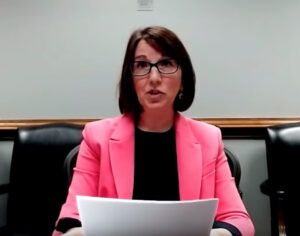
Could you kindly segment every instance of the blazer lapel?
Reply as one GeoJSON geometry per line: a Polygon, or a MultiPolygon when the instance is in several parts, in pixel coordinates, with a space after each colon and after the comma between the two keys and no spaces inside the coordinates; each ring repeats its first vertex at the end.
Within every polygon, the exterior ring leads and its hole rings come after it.
{"type": "Polygon", "coordinates": [[[118,125],[112,135],[109,142],[109,148],[112,171],[114,177],[118,198],[128,199],[132,198],[133,191],[134,175],[134,124],[133,120],[131,116],[123,115],[118,125]]]}
{"type": "Polygon", "coordinates": [[[201,186],[202,166],[202,154],[201,147],[192,132],[188,123],[188,120],[182,116],[178,113],[175,119],[176,141],[177,160],[178,170],[179,185],[180,197],[181,200],[190,200],[199,199],[201,186]]]}

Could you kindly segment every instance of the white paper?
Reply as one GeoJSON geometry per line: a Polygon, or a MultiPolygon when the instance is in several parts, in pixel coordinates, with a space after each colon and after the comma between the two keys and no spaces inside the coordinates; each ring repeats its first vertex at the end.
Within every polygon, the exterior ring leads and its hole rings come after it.
{"type": "Polygon", "coordinates": [[[166,235],[179,236],[209,236],[210,231],[214,220],[218,199],[212,199],[185,201],[157,201],[129,200],[81,196],[77,196],[77,202],[83,229],[86,236],[145,236],[166,235]]]}

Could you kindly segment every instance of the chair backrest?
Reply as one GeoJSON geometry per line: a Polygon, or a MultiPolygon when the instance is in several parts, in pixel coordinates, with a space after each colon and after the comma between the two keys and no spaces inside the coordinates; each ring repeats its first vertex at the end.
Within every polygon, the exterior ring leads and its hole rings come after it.
{"type": "Polygon", "coordinates": [[[236,179],[235,180],[236,185],[241,197],[242,197],[242,193],[243,194],[240,188],[241,170],[240,162],[239,161],[235,154],[231,151],[228,148],[224,147],[224,151],[227,158],[228,162],[231,172],[232,176],[236,179]]]}
{"type": "MultiPolygon", "coordinates": [[[[300,123],[294,123],[292,124],[287,124],[268,127],[266,131],[266,152],[267,156],[268,178],[271,185],[276,188],[287,191],[291,191],[294,189],[294,185],[289,183],[295,179],[295,173],[299,172],[300,156],[300,123]]],[[[299,179],[298,177],[297,183],[299,179]]]]}
{"type": "Polygon", "coordinates": [[[299,235],[298,224],[299,218],[294,217],[294,213],[300,211],[298,188],[299,184],[299,178],[300,158],[300,123],[293,123],[291,124],[287,124],[272,126],[267,128],[265,137],[268,175],[268,179],[261,185],[261,191],[270,196],[271,216],[271,223],[272,235],[285,235],[284,232],[288,235],[299,235]]]}
{"type": "Polygon", "coordinates": [[[20,128],[17,132],[17,136],[14,145],[11,166],[9,191],[8,195],[7,218],[7,224],[10,232],[26,235],[50,235],[54,228],[61,206],[65,200],[68,188],[65,181],[64,168],[64,161],[67,154],[70,150],[81,142],[82,138],[82,126],[69,124],[51,124],[24,128],[20,128]]]}
{"type": "Polygon", "coordinates": [[[76,146],[75,146],[67,155],[65,159],[64,166],[65,172],[65,176],[68,187],[69,186],[71,182],[73,174],[73,168],[75,167],[78,153],[79,151],[80,145],[76,146]]]}

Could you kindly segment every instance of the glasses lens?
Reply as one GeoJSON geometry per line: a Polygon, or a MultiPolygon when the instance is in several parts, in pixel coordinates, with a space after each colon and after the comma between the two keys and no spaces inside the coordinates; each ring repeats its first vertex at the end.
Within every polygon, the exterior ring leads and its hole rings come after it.
{"type": "Polygon", "coordinates": [[[161,73],[167,73],[165,74],[174,73],[177,71],[178,67],[178,65],[176,61],[172,59],[166,59],[159,61],[157,64],[158,68],[161,73]]]}
{"type": "Polygon", "coordinates": [[[132,63],[132,71],[133,75],[144,75],[149,73],[150,69],[150,63],[143,61],[136,61],[132,63]]]}

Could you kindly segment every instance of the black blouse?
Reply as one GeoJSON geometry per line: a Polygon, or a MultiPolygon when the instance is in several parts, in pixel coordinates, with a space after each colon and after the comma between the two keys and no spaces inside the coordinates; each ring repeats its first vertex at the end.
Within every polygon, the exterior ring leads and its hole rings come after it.
{"type": "Polygon", "coordinates": [[[175,138],[175,128],[173,127],[166,132],[160,133],[142,131],[136,127],[135,132],[135,157],[134,182],[133,199],[150,200],[179,200],[179,190],[177,166],[177,160],[175,138]]]}

